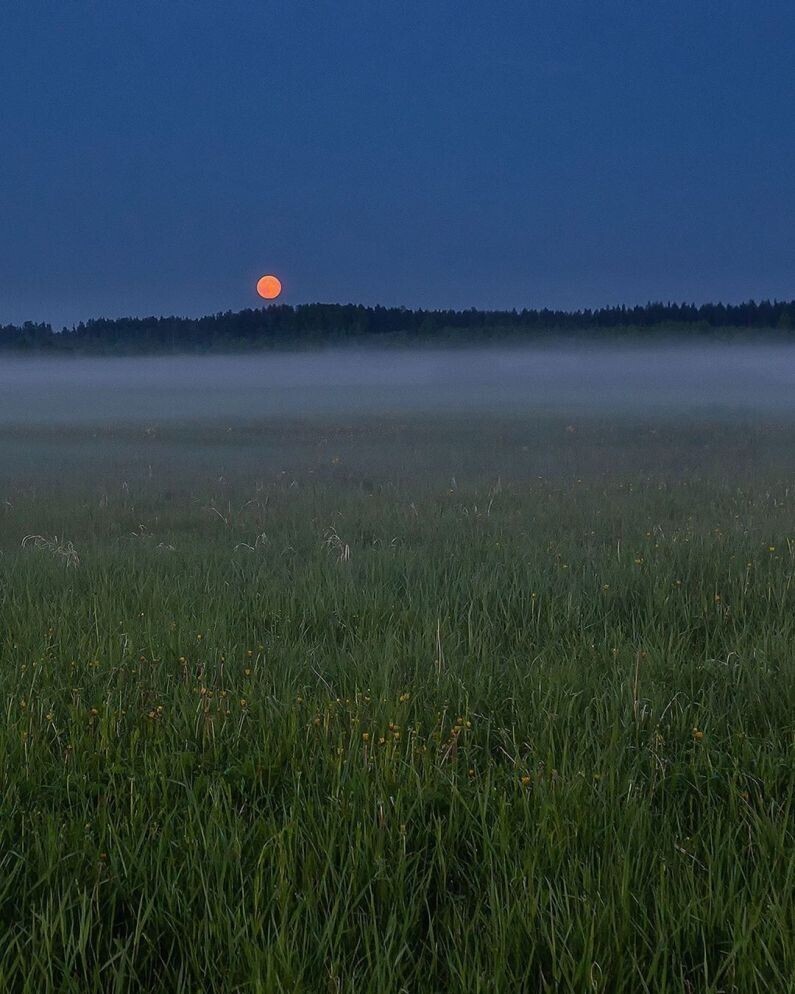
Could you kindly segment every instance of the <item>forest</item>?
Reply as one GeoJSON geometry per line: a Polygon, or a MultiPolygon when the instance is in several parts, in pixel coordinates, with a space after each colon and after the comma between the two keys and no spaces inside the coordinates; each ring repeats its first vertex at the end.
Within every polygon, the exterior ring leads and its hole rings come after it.
{"type": "Polygon", "coordinates": [[[539,339],[574,334],[602,338],[631,335],[646,338],[652,335],[698,336],[790,339],[795,331],[795,301],[750,301],[738,304],[649,303],[633,307],[619,306],[571,311],[547,309],[497,310],[429,310],[394,307],[320,303],[270,306],[192,318],[174,316],[94,319],[58,330],[46,323],[26,322],[22,325],[0,325],[0,349],[31,352],[119,353],[229,351],[254,348],[308,346],[350,341],[364,344],[376,342],[447,344],[458,342],[475,344],[481,341],[539,339]]]}

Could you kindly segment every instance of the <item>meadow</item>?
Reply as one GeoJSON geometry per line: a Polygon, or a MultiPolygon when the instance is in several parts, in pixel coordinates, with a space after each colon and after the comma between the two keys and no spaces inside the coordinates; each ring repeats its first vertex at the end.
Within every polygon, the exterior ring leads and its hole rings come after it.
{"type": "Polygon", "coordinates": [[[603,992],[607,994],[765,994],[795,990],[793,798],[795,422],[776,417],[579,416],[538,412],[519,415],[281,419],[154,425],[3,425],[0,433],[0,990],[9,992],[313,992],[603,992]]]}

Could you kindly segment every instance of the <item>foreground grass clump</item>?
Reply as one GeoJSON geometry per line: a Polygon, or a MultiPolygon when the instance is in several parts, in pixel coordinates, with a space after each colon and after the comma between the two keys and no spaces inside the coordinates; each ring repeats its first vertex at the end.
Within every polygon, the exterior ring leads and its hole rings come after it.
{"type": "MultiPolygon", "coordinates": [[[[726,474],[619,472],[489,478],[495,452],[484,444],[482,469],[443,483],[428,469],[412,473],[409,445],[374,480],[345,469],[346,459],[301,438],[307,460],[286,474],[268,465],[257,482],[180,468],[172,478],[117,476],[105,451],[106,473],[7,487],[2,516],[0,671],[0,989],[11,991],[481,991],[726,992],[787,991],[793,987],[793,598],[792,491],[772,472],[763,482],[728,464],[726,474]]],[[[710,448],[738,441],[721,428],[710,448]]]]}

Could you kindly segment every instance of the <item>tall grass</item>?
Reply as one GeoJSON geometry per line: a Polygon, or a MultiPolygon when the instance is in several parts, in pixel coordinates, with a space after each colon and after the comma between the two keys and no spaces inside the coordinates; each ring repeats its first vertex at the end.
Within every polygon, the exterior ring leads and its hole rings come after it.
{"type": "Polygon", "coordinates": [[[181,435],[166,452],[151,438],[143,455],[103,441],[60,450],[59,475],[34,459],[36,441],[6,467],[0,514],[0,990],[12,992],[461,991],[741,992],[789,991],[795,983],[793,896],[793,494],[772,427],[764,466],[746,451],[744,427],[661,428],[637,442],[637,428],[551,426],[529,443],[515,425],[343,431],[286,427],[278,445],[266,431],[193,449],[181,435]]]}

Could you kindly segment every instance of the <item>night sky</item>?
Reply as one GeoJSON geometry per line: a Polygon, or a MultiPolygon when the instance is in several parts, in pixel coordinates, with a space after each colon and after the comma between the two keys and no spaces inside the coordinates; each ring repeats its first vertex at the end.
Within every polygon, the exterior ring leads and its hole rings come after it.
{"type": "Polygon", "coordinates": [[[795,68],[795,5],[781,0],[466,2],[183,0],[4,0],[0,14],[0,324],[31,319],[70,324],[88,317],[172,313],[191,315],[258,305],[253,283],[265,271],[281,276],[289,303],[321,300],[440,307],[574,307],[673,299],[697,302],[795,296],[795,68]]]}

